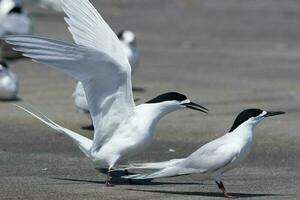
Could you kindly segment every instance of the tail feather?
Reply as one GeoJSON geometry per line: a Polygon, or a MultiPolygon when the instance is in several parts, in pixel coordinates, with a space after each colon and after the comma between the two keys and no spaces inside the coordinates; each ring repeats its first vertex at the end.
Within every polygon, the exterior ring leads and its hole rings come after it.
{"type": "Polygon", "coordinates": [[[139,174],[124,176],[122,176],[122,178],[129,179],[134,179],[138,180],[143,179],[150,179],[163,178],[177,176],[179,171],[179,168],[175,166],[173,167],[169,167],[158,171],[153,173],[143,174],[139,174]]]}
{"type": "Polygon", "coordinates": [[[89,139],[81,135],[63,127],[59,125],[53,121],[43,114],[39,112],[41,116],[39,116],[36,114],[19,105],[15,104],[12,104],[30,114],[41,121],[45,124],[47,125],[58,132],[67,136],[74,142],[87,157],[90,157],[89,151],[91,147],[93,142],[89,139]]]}
{"type": "Polygon", "coordinates": [[[146,163],[130,163],[127,167],[126,165],[126,169],[161,169],[169,167],[176,164],[181,161],[185,159],[172,159],[174,160],[160,162],[146,163]]]}

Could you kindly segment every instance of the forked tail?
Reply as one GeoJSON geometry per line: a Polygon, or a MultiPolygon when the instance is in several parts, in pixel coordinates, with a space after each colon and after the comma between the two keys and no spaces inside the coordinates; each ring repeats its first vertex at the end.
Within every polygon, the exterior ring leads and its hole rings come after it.
{"type": "MultiPolygon", "coordinates": [[[[180,173],[180,169],[182,168],[175,166],[171,167],[168,167],[152,173],[144,174],[138,174],[132,175],[122,176],[122,178],[129,179],[135,179],[139,180],[144,179],[152,179],[161,178],[172,177],[180,175],[184,175],[184,173],[182,174],[180,173]]],[[[187,172],[186,174],[188,174],[187,172]]]]}
{"type": "Polygon", "coordinates": [[[176,176],[185,174],[189,174],[185,172],[184,173],[184,169],[182,173],[181,171],[180,162],[184,161],[186,159],[173,159],[173,160],[161,162],[151,163],[133,163],[126,167],[126,169],[158,169],[160,170],[153,173],[145,174],[139,174],[124,176],[121,178],[130,179],[151,179],[169,177],[176,176]]]}
{"type": "Polygon", "coordinates": [[[25,111],[41,121],[58,132],[67,136],[72,139],[72,140],[80,149],[86,156],[90,158],[90,154],[89,151],[92,145],[92,140],[89,139],[81,135],[63,127],[54,122],[43,114],[41,112],[39,116],[23,107],[16,104],[12,104],[19,108],[25,111]]]}
{"type": "Polygon", "coordinates": [[[166,168],[170,166],[174,165],[179,162],[185,159],[174,159],[172,160],[160,162],[146,163],[130,163],[129,165],[125,166],[123,166],[127,169],[161,169],[166,168]]]}

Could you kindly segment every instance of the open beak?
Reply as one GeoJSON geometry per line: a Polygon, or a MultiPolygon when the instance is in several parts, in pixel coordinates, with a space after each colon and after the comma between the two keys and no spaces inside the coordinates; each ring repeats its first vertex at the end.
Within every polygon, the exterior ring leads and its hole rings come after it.
{"type": "Polygon", "coordinates": [[[285,112],[277,111],[267,111],[267,115],[266,113],[265,117],[275,116],[278,115],[285,114],[285,112]]]}
{"type": "Polygon", "coordinates": [[[206,108],[198,104],[192,102],[181,104],[187,107],[188,108],[199,111],[206,113],[208,113],[209,110],[206,108]]]}

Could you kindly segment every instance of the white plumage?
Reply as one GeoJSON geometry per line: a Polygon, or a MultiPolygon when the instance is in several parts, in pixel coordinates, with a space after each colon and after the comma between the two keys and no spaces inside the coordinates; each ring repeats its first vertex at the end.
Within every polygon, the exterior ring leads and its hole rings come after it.
{"type": "MultiPolygon", "coordinates": [[[[121,42],[121,44],[130,64],[133,73],[135,71],[138,66],[139,62],[140,53],[138,48],[137,48],[135,35],[132,31],[126,30],[122,31],[120,31],[117,35],[121,42]]],[[[79,80],[76,85],[75,89],[73,93],[74,103],[79,113],[84,114],[90,118],[90,114],[86,97],[82,83],[79,80]]]]}
{"type": "MultiPolygon", "coordinates": [[[[6,36],[9,35],[27,35],[32,33],[32,21],[25,10],[23,8],[20,1],[10,0],[2,0],[0,3],[0,37],[6,36]]],[[[20,56],[21,55],[17,54],[11,50],[11,46],[4,43],[0,43],[1,49],[1,56],[7,58],[16,58],[20,56]]]]}
{"type": "Polygon", "coordinates": [[[11,70],[8,66],[6,62],[1,61],[0,64],[0,100],[13,100],[17,98],[18,90],[19,86],[17,77],[16,76],[11,70]]]}
{"type": "Polygon", "coordinates": [[[131,179],[150,179],[170,177],[198,173],[202,175],[200,179],[211,179],[215,181],[223,192],[225,197],[229,197],[222,182],[222,174],[238,166],[248,155],[252,146],[254,135],[254,129],[258,123],[266,117],[282,114],[284,112],[269,112],[256,109],[249,109],[240,113],[236,119],[234,124],[230,131],[223,136],[212,141],[204,145],[186,158],[154,163],[132,164],[127,167],[127,169],[158,169],[160,170],[153,173],[124,176],[124,178],[131,179]]]}

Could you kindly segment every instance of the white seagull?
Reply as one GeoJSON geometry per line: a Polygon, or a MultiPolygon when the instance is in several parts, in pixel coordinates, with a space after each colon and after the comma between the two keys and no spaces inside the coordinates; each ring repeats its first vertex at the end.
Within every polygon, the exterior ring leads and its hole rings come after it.
{"type": "MultiPolygon", "coordinates": [[[[124,49],[124,52],[128,58],[132,73],[135,71],[139,64],[140,52],[136,44],[136,37],[134,33],[132,31],[128,30],[121,30],[117,35],[124,49]]],[[[87,101],[83,86],[81,82],[79,80],[76,85],[75,89],[72,96],[73,96],[75,105],[79,113],[87,115],[87,116],[91,119],[87,101]]],[[[93,128],[92,124],[89,128],[93,128]]]]}
{"type": "Polygon", "coordinates": [[[6,100],[4,101],[10,100],[14,100],[17,98],[18,90],[18,81],[16,76],[9,68],[8,64],[4,61],[0,61],[0,100],[6,100]]]}
{"type": "MultiPolygon", "coordinates": [[[[20,1],[12,0],[2,0],[0,3],[0,36],[2,37],[8,35],[27,35],[32,33],[32,22],[26,11],[25,12],[20,1]]],[[[9,58],[14,58],[21,57],[19,56],[21,55],[14,51],[12,51],[11,46],[4,43],[0,43],[1,49],[2,57],[9,58]]]]}
{"type": "Polygon", "coordinates": [[[23,55],[30,58],[39,63],[45,64],[57,69],[82,82],[86,95],[94,127],[94,138],[91,140],[63,127],[60,126],[44,116],[38,116],[27,110],[30,113],[57,131],[70,137],[86,156],[90,158],[96,168],[108,168],[107,186],[111,186],[111,175],[112,169],[122,161],[133,155],[137,154],[149,146],[152,141],[154,130],[160,118],[169,113],[184,108],[190,108],[207,113],[207,109],[188,100],[186,96],[175,92],[166,93],[136,107],[135,105],[132,92],[131,77],[131,68],[121,43],[116,35],[88,0],[62,0],[63,8],[69,18],[65,18],[76,44],[72,44],[50,39],[32,36],[8,36],[3,39],[15,46],[15,50],[23,52],[23,55]]]}
{"type": "Polygon", "coordinates": [[[271,112],[258,109],[247,109],[240,113],[235,120],[233,125],[229,132],[223,136],[212,141],[204,145],[186,158],[182,159],[174,159],[169,161],[153,163],[132,164],[126,169],[159,169],[159,171],[148,174],[140,174],[125,176],[122,178],[131,179],[150,179],[170,177],[197,173],[202,174],[201,179],[211,179],[215,181],[219,188],[223,192],[225,197],[232,197],[226,191],[222,181],[222,174],[238,166],[247,156],[252,146],[254,137],[254,129],[258,123],[267,117],[283,114],[285,112],[271,112]]]}

